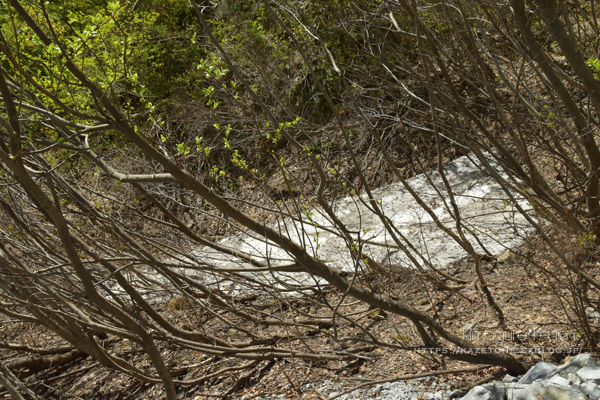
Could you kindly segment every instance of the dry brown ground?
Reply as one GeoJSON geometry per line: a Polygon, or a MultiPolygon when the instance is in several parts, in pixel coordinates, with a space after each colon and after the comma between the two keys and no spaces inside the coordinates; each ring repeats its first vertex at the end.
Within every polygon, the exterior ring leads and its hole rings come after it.
{"type": "MultiPolygon", "coordinates": [[[[565,311],[564,304],[573,302],[564,288],[572,285],[581,288],[577,279],[564,273],[564,269],[547,255],[539,238],[534,237],[517,251],[524,256],[504,262],[485,262],[483,269],[494,297],[505,315],[505,326],[500,328],[497,312],[491,307],[477,284],[472,284],[462,291],[462,295],[428,292],[415,276],[402,277],[389,285],[402,297],[418,308],[433,314],[460,335],[466,327],[472,326],[475,342],[484,345],[484,339],[498,338],[497,346],[515,350],[523,361],[532,363],[542,360],[558,363],[573,349],[594,352],[572,327],[580,324],[574,311],[565,311]],[[526,258],[534,258],[539,265],[533,266],[526,258]],[[560,349],[568,353],[553,354],[552,349],[560,349]],[[522,341],[513,335],[526,333],[522,341]],[[546,351],[536,352],[538,347],[544,347],[546,351]]],[[[388,348],[378,348],[365,354],[370,359],[358,362],[315,362],[300,360],[263,361],[250,368],[192,386],[179,388],[181,398],[210,399],[219,397],[248,399],[261,395],[265,398],[316,398],[363,383],[364,379],[379,380],[401,375],[469,367],[466,363],[454,361],[446,357],[388,348]],[[319,393],[325,383],[329,383],[329,388],[319,393]]],[[[163,397],[161,385],[144,384],[126,376],[106,370],[90,359],[81,358],[69,364],[48,369],[23,379],[39,396],[49,399],[156,399],[163,397]]],[[[171,369],[182,369],[181,380],[192,380],[229,366],[240,365],[237,361],[207,357],[198,353],[162,346],[163,355],[171,369]]],[[[67,345],[54,335],[35,325],[2,317],[0,321],[0,342],[18,343],[30,347],[56,348],[67,345]]],[[[410,345],[417,342],[417,335],[406,322],[395,316],[373,317],[372,310],[365,309],[361,320],[376,337],[392,343],[410,345]]],[[[474,372],[438,376],[426,384],[451,382],[448,387],[465,390],[475,382],[495,373],[504,373],[500,368],[489,368],[474,372]]],[[[109,338],[104,341],[111,352],[131,361],[138,360],[144,368],[150,366],[140,349],[130,343],[109,338]]],[[[200,323],[211,324],[212,328],[229,329],[213,318],[200,321],[191,320],[187,309],[175,309],[165,304],[159,307],[168,318],[179,325],[200,323]]],[[[340,350],[355,345],[348,342],[338,343],[324,330],[300,332],[312,345],[340,350]]],[[[600,274],[600,265],[590,249],[573,253],[591,277],[600,274]]],[[[472,279],[472,262],[465,260],[447,269],[452,276],[472,279]]],[[[1,359],[6,363],[26,354],[19,351],[3,350],[1,359]]],[[[287,311],[277,304],[266,310],[274,315],[286,315],[287,311]]],[[[302,347],[302,341],[291,341],[289,347],[302,347]]],[[[595,335],[600,325],[589,321],[595,335]]],[[[275,332],[271,334],[291,334],[289,329],[275,332]]],[[[350,329],[345,334],[357,336],[358,332],[350,329]]],[[[329,293],[330,300],[334,300],[339,294],[329,293]]],[[[248,329],[261,329],[246,323],[248,329]]],[[[316,316],[324,310],[314,309],[316,316]]],[[[0,399],[8,395],[3,391],[0,399]]]]}

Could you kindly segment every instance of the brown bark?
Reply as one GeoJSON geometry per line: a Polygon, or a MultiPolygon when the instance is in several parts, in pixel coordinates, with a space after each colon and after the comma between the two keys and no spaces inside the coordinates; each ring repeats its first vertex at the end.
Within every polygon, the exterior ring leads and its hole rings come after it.
{"type": "Polygon", "coordinates": [[[89,355],[77,349],[65,353],[52,355],[53,356],[28,356],[15,359],[9,362],[5,363],[6,367],[14,371],[19,378],[22,379],[47,369],[70,363],[74,361],[88,356],[89,355]]]}

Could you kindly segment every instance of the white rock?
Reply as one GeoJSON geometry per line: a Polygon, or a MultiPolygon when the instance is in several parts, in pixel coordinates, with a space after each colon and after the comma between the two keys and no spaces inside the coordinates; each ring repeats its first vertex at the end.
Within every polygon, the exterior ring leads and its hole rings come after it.
{"type": "Polygon", "coordinates": [[[572,386],[571,386],[568,392],[569,399],[578,400],[598,399],[598,397],[588,397],[587,394],[584,389],[581,385],[574,385],[572,386]]]}
{"type": "Polygon", "coordinates": [[[524,388],[524,389],[516,391],[513,396],[509,397],[510,399],[519,400],[540,400],[536,395],[540,392],[543,387],[540,382],[536,382],[529,385],[524,388]]]}
{"type": "Polygon", "coordinates": [[[564,378],[559,375],[556,375],[550,379],[545,381],[548,384],[544,386],[556,386],[564,388],[570,387],[571,383],[569,380],[564,378]]]}
{"type": "Polygon", "coordinates": [[[493,397],[492,393],[488,391],[488,390],[481,386],[476,386],[470,390],[461,400],[498,400],[493,397]]]}
{"type": "Polygon", "coordinates": [[[579,377],[578,377],[576,373],[569,373],[567,374],[567,378],[571,383],[576,384],[582,383],[581,382],[581,381],[579,377]]]}
{"type": "Polygon", "coordinates": [[[594,383],[600,383],[600,366],[595,366],[591,365],[593,366],[587,366],[582,368],[578,371],[577,372],[577,376],[583,381],[594,381],[594,383]]]}
{"type": "Polygon", "coordinates": [[[529,384],[549,378],[552,373],[558,368],[552,364],[540,361],[525,374],[518,382],[520,384],[529,384]]]}
{"type": "Polygon", "coordinates": [[[541,382],[535,382],[524,389],[518,392],[514,398],[514,400],[539,400],[540,398],[544,400],[585,400],[585,398],[581,397],[579,392],[573,392],[573,395],[570,390],[561,387],[553,386],[544,387],[541,382]]]}
{"type": "Polygon", "coordinates": [[[588,353],[583,353],[571,358],[568,362],[558,368],[547,376],[548,379],[552,378],[555,375],[559,375],[563,377],[568,378],[568,373],[575,373],[584,367],[589,366],[598,366],[597,361],[588,353]]]}
{"type": "Polygon", "coordinates": [[[600,319],[600,312],[596,311],[595,310],[595,309],[591,307],[587,307],[589,308],[586,308],[586,315],[587,315],[589,319],[595,320],[600,319]]]}
{"type": "Polygon", "coordinates": [[[488,384],[482,386],[492,394],[492,398],[497,399],[503,399],[505,396],[506,390],[506,386],[507,385],[502,382],[492,382],[494,383],[488,384]]]}
{"type": "Polygon", "coordinates": [[[517,259],[518,259],[519,256],[515,253],[510,250],[506,250],[503,254],[498,257],[497,258],[497,262],[503,263],[507,261],[513,261],[517,259]]]}
{"type": "Polygon", "coordinates": [[[591,399],[599,399],[600,397],[600,388],[596,383],[589,381],[587,382],[582,383],[584,384],[579,385],[582,389],[588,396],[591,399]]]}
{"type": "MultiPolygon", "coordinates": [[[[507,391],[507,398],[512,400],[515,399],[516,399],[516,397],[523,389],[512,388],[508,388],[507,391]]],[[[535,399],[538,400],[540,399],[535,399]]]]}

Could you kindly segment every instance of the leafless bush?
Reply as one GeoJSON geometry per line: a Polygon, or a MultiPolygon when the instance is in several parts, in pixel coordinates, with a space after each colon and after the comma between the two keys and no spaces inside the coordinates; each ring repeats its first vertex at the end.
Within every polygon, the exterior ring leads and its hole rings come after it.
{"type": "Polygon", "coordinates": [[[470,154],[504,191],[506,201],[536,230],[571,281],[570,294],[586,287],[586,295],[569,298],[565,305],[576,310],[589,346],[595,347],[594,331],[587,323],[585,306],[596,307],[587,291],[596,291],[600,285],[581,268],[581,260],[566,251],[577,241],[588,251],[599,238],[597,111],[600,106],[600,84],[587,64],[589,47],[597,28],[595,20],[574,5],[540,0],[533,9],[522,2],[411,2],[387,0],[379,5],[353,3],[363,19],[347,19],[367,33],[351,48],[357,58],[371,61],[373,68],[347,61],[343,50],[334,49],[316,15],[307,15],[293,2],[265,5],[269,17],[293,47],[311,87],[306,95],[328,112],[310,122],[294,102],[299,87],[280,87],[268,78],[273,65],[248,49],[247,59],[255,64],[240,66],[215,38],[199,7],[192,3],[228,78],[219,93],[206,92],[203,129],[178,140],[174,117],[166,125],[150,112],[132,116],[120,101],[114,86],[103,86],[80,65],[85,56],[73,53],[59,35],[43,4],[11,0],[3,7],[45,49],[57,49],[55,58],[40,58],[48,69],[59,66],[60,91],[45,87],[39,76],[31,75],[14,36],[1,39],[0,92],[2,96],[0,158],[2,167],[0,255],[1,312],[10,317],[42,325],[105,366],[149,383],[163,383],[169,399],[176,399],[175,385],[193,385],[233,371],[256,368],[257,361],[283,359],[354,360],[376,347],[413,349],[443,348],[449,357],[470,362],[503,366],[513,373],[523,373],[526,365],[504,352],[469,353],[475,346],[431,315],[412,306],[393,283],[408,274],[434,290],[456,293],[476,279],[502,324],[503,316],[481,268],[481,261],[494,258],[470,223],[463,218],[443,165],[460,155],[470,154]],[[475,268],[471,281],[449,277],[393,223],[374,194],[372,165],[356,149],[363,146],[378,155],[378,167],[394,174],[434,224],[472,258],[475,268]],[[369,255],[367,233],[343,223],[334,201],[344,194],[366,211],[362,217],[379,219],[389,240],[384,245],[410,258],[413,272],[369,255]],[[195,380],[181,380],[160,354],[165,347],[242,361],[195,380]],[[411,322],[422,343],[409,345],[371,334],[363,318],[375,310],[400,316],[411,322]],[[434,168],[440,176],[437,200],[453,219],[441,222],[432,205],[409,183],[408,176],[434,168]],[[349,266],[345,271],[332,267],[316,243],[306,242],[313,226],[340,240],[349,266]],[[154,368],[145,369],[105,348],[99,338],[108,335],[137,345],[154,368]],[[247,232],[261,242],[263,257],[221,244],[214,234],[226,225],[225,233],[247,232]],[[315,331],[349,345],[342,350],[323,348],[310,332],[315,331]],[[335,130],[336,144],[316,143],[310,133],[335,130]],[[334,84],[328,84],[313,67],[316,60],[328,63],[334,84]],[[188,323],[181,327],[162,312],[165,302],[188,323]],[[307,172],[289,170],[285,156],[300,158],[307,172]],[[539,36],[556,44],[563,54],[549,53],[540,43],[539,36]],[[372,87],[361,87],[357,76],[371,73],[372,87]],[[347,156],[343,161],[327,148],[336,145],[347,156]],[[271,316],[266,310],[275,303],[283,312],[271,316]],[[216,319],[226,331],[203,324],[216,319]],[[85,98],[90,108],[66,99],[85,98]]]}

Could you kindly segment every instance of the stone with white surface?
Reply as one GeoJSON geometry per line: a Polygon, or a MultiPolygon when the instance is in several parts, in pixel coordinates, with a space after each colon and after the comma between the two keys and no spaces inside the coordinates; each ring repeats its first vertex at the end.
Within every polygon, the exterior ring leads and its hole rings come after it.
{"type": "Polygon", "coordinates": [[[600,366],[595,366],[591,365],[593,366],[588,366],[584,367],[577,371],[577,376],[583,381],[592,381],[597,384],[600,383],[600,366]]]}
{"type": "Polygon", "coordinates": [[[581,383],[581,379],[574,373],[568,373],[566,377],[572,384],[577,384],[581,383]]]}
{"type": "Polygon", "coordinates": [[[494,383],[482,385],[483,387],[491,393],[493,399],[497,399],[499,400],[504,398],[506,393],[506,387],[504,383],[500,382],[494,382],[494,383]]]}
{"type": "Polygon", "coordinates": [[[587,394],[590,399],[600,399],[600,386],[597,384],[593,382],[584,382],[583,384],[579,385],[583,391],[587,394]]]}
{"type": "MultiPolygon", "coordinates": [[[[590,399],[584,389],[581,385],[574,385],[569,388],[568,394],[570,397],[570,399],[577,400],[586,400],[590,399]]],[[[597,396],[596,399],[598,399],[597,396]]]]}
{"type": "MultiPolygon", "coordinates": [[[[543,371],[551,371],[552,377],[527,384],[512,382],[513,377],[507,376],[501,381],[495,382],[473,387],[461,400],[580,400],[595,400],[600,399],[600,386],[592,380],[585,381],[586,377],[594,377],[596,369],[589,366],[596,366],[594,358],[586,354],[571,358],[565,365],[560,367],[562,372],[580,367],[575,373],[568,373],[573,377],[583,377],[582,384],[576,384],[556,372],[557,368],[549,368],[550,363],[537,364],[528,371],[530,377],[543,375],[543,371]]],[[[424,384],[435,381],[435,377],[428,377],[414,380],[412,385],[401,382],[378,384],[371,392],[363,391],[356,391],[349,395],[340,396],[340,400],[405,400],[422,399],[441,400],[461,398],[459,392],[445,391],[437,391],[429,385],[424,385],[430,389],[416,388],[416,384],[424,384]]],[[[446,384],[456,384],[451,381],[450,381],[446,384]]],[[[437,387],[442,387],[438,383],[437,387]]]]}
{"type": "Polygon", "coordinates": [[[550,379],[555,375],[559,375],[563,377],[568,379],[569,373],[575,373],[581,369],[587,366],[598,366],[598,362],[588,353],[584,353],[570,358],[566,363],[559,367],[546,378],[550,379]]]}
{"type": "Polygon", "coordinates": [[[498,400],[506,398],[513,400],[581,400],[600,399],[600,388],[598,384],[600,377],[600,368],[596,360],[589,354],[580,354],[568,360],[564,365],[558,367],[545,362],[539,362],[533,367],[516,383],[510,382],[512,377],[506,378],[501,382],[495,382],[472,389],[462,400],[498,400]],[[492,391],[497,388],[501,388],[506,392],[498,392],[503,397],[498,397],[492,391]]]}
{"type": "Polygon", "coordinates": [[[565,388],[570,386],[573,383],[559,375],[554,375],[551,379],[543,381],[541,382],[545,382],[545,386],[556,386],[565,388]]]}
{"type": "Polygon", "coordinates": [[[542,361],[540,361],[525,374],[518,382],[520,384],[529,384],[546,379],[549,375],[557,369],[555,365],[542,361]]]}
{"type": "Polygon", "coordinates": [[[501,400],[495,398],[492,393],[483,387],[481,386],[475,386],[474,388],[470,390],[466,396],[461,399],[463,400],[501,400]]]}

